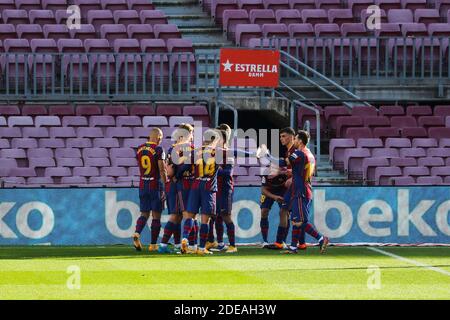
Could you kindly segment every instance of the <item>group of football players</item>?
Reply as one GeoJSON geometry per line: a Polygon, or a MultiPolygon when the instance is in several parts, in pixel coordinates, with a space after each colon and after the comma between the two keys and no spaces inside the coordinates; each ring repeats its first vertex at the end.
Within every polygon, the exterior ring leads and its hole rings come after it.
{"type": "Polygon", "coordinates": [[[261,213],[260,227],[263,239],[263,248],[276,249],[285,249],[284,253],[296,253],[298,249],[306,249],[305,232],[318,240],[320,251],[324,252],[328,244],[328,238],[318,233],[308,219],[312,199],[311,178],[315,169],[314,157],[307,147],[310,135],[305,131],[295,132],[291,127],[280,130],[280,142],[287,150],[285,156],[279,159],[272,156],[264,144],[255,152],[229,148],[232,131],[228,125],[222,124],[216,128],[205,130],[201,146],[193,146],[194,128],[189,124],[180,124],[171,137],[175,142],[166,153],[160,145],[163,139],[163,132],[157,128],[152,129],[149,136],[149,141],[139,147],[137,153],[140,175],[139,193],[141,214],[137,221],[133,241],[134,246],[139,252],[143,247],[139,237],[151,215],[151,243],[148,250],[163,253],[197,254],[202,255],[210,254],[214,251],[237,252],[235,241],[235,226],[231,217],[234,187],[233,182],[233,168],[237,156],[255,156],[268,159],[271,163],[270,173],[262,178],[261,213]],[[280,207],[280,220],[275,243],[268,245],[269,211],[276,201],[280,207]],[[162,240],[157,244],[161,228],[161,213],[167,203],[169,219],[164,228],[162,240]],[[284,243],[292,223],[292,240],[289,246],[284,243]],[[223,239],[225,223],[229,243],[227,247],[223,239]],[[172,236],[174,245],[168,244],[172,236]]]}

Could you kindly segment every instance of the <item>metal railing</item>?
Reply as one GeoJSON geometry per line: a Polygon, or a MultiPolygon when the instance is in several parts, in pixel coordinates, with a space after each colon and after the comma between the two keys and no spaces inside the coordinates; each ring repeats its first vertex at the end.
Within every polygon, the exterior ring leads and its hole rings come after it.
{"type": "Polygon", "coordinates": [[[0,53],[0,100],[16,99],[51,100],[114,100],[129,101],[145,99],[151,96],[171,96],[176,95],[195,96],[214,95],[218,81],[218,76],[216,63],[208,64],[208,59],[217,59],[218,54],[168,53],[79,53],[75,52],[61,53],[31,53],[16,52],[12,53],[0,53]],[[207,63],[200,63],[203,58],[207,63]],[[199,70],[200,65],[204,66],[199,70]]]}
{"type": "MultiPolygon", "coordinates": [[[[325,37],[308,37],[295,39],[279,38],[274,37],[252,42],[252,46],[259,48],[279,49],[302,61],[311,68],[332,79],[346,79],[350,80],[391,78],[396,80],[419,79],[450,79],[450,52],[449,47],[450,37],[351,37],[347,38],[325,37]]],[[[285,78],[296,77],[291,71],[287,70],[281,76],[285,78]]],[[[315,77],[314,73],[303,67],[303,72],[306,76],[315,77]]],[[[287,55],[281,60],[289,65],[292,60],[287,55]]]]}

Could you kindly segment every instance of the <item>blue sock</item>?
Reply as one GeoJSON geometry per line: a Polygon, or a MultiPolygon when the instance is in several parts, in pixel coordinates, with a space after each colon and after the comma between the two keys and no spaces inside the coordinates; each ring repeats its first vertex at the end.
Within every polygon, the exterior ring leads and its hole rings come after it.
{"type": "Polygon", "coordinates": [[[187,218],[184,223],[183,234],[183,239],[187,239],[189,236],[193,227],[194,223],[192,218],[187,218]]]}

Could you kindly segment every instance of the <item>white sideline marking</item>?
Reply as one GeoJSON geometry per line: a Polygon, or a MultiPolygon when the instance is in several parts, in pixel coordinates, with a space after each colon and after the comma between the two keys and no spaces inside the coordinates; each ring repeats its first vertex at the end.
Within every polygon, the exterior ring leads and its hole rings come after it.
{"type": "Polygon", "coordinates": [[[402,261],[418,266],[422,267],[426,269],[430,270],[443,274],[447,276],[450,276],[450,272],[447,271],[436,267],[430,266],[421,262],[414,260],[406,258],[400,256],[377,248],[370,247],[366,249],[368,249],[379,253],[396,259],[402,261]]]}

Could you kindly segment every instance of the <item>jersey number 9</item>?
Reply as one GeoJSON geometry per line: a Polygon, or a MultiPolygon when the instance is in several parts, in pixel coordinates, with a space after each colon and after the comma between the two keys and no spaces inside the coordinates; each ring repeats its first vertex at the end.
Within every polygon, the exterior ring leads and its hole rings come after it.
{"type": "Polygon", "coordinates": [[[143,169],[145,169],[144,175],[146,175],[150,174],[151,170],[151,161],[149,156],[145,155],[141,157],[141,165],[143,169]]]}

